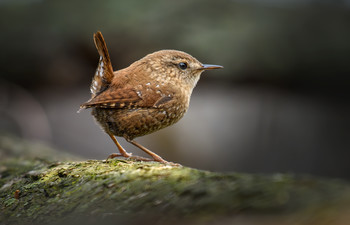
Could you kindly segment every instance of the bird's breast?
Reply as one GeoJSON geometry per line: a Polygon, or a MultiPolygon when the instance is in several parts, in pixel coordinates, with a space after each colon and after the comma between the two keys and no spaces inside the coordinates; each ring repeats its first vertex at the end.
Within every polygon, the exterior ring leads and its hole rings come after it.
{"type": "Polygon", "coordinates": [[[167,104],[167,105],[163,107],[157,108],[152,107],[148,108],[124,109],[93,108],[92,113],[96,120],[106,132],[111,133],[116,136],[121,136],[128,139],[132,140],[136,137],[143,136],[169,126],[175,123],[181,119],[186,112],[188,108],[186,104],[180,104],[175,101],[171,104],[167,104]]]}

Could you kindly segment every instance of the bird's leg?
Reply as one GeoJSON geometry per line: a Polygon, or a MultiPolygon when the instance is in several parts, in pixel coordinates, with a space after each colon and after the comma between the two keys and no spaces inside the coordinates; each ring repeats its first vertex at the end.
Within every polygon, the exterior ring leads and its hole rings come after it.
{"type": "Polygon", "coordinates": [[[134,145],[142,150],[148,154],[154,159],[152,160],[165,164],[169,164],[175,166],[180,166],[180,164],[169,162],[165,160],[155,153],[146,148],[140,144],[133,140],[130,140],[126,139],[128,142],[134,145]]]}
{"type": "Polygon", "coordinates": [[[117,140],[112,134],[108,133],[107,133],[116,145],[119,151],[119,153],[113,153],[108,156],[107,160],[109,159],[113,159],[113,158],[122,156],[126,158],[132,157],[131,156],[132,154],[131,153],[127,153],[125,149],[121,146],[117,140]]]}
{"type": "Polygon", "coordinates": [[[116,145],[119,151],[119,153],[113,153],[108,156],[107,160],[110,159],[112,159],[116,157],[123,157],[137,160],[142,161],[152,161],[152,159],[142,157],[138,156],[132,156],[132,154],[127,152],[126,151],[119,143],[116,138],[112,134],[108,133],[107,133],[111,138],[116,145]]]}

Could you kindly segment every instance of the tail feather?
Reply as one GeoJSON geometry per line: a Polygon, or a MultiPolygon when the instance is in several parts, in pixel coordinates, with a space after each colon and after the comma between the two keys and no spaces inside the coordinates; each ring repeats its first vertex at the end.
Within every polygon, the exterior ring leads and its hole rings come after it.
{"type": "Polygon", "coordinates": [[[101,32],[99,30],[98,32],[94,34],[94,42],[100,56],[99,62],[94,76],[91,84],[90,89],[92,95],[91,98],[93,98],[100,93],[107,89],[111,82],[113,78],[113,70],[110,59],[107,47],[101,32]]]}

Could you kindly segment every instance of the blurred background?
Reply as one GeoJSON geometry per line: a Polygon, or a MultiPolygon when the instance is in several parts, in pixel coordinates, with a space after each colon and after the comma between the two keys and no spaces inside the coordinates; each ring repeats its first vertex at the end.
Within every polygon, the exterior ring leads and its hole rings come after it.
{"type": "MultiPolygon", "coordinates": [[[[88,109],[77,114],[78,106],[90,98],[89,87],[98,62],[98,54],[93,43],[92,34],[98,30],[102,31],[108,46],[114,70],[126,67],[147,54],[160,49],[176,49],[190,53],[203,63],[224,65],[225,69],[205,72],[193,93],[189,111],[178,124],[137,140],[144,145],[167,159],[187,166],[215,171],[232,171],[262,173],[281,172],[306,173],[328,177],[350,178],[350,110],[348,98],[350,90],[350,0],[238,0],[120,1],[113,0],[99,1],[23,0],[0,0],[0,135],[16,135],[25,139],[47,143],[63,151],[91,159],[104,159],[116,149],[112,141],[95,123],[88,109]]],[[[125,148],[137,155],[142,155],[141,151],[119,138],[125,148]]]]}

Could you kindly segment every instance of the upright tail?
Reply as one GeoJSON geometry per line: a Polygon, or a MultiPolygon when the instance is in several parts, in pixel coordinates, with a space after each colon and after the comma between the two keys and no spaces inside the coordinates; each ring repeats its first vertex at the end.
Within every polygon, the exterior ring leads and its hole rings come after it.
{"type": "Polygon", "coordinates": [[[111,82],[113,77],[113,70],[110,59],[106,44],[103,37],[101,32],[99,30],[98,32],[94,34],[93,39],[94,37],[94,42],[100,56],[99,63],[92,81],[90,88],[91,94],[92,94],[91,99],[92,99],[97,95],[107,89],[111,82]]]}

